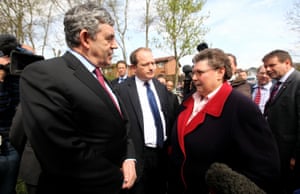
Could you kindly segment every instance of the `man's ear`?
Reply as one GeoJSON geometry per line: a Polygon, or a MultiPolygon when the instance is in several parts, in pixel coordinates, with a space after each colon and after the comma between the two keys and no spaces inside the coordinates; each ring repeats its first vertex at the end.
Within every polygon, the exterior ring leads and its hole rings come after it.
{"type": "Polygon", "coordinates": [[[90,43],[89,45],[91,39],[89,35],[87,30],[86,29],[82,29],[79,35],[80,41],[82,46],[86,48],[89,48],[90,47],[90,43]]]}

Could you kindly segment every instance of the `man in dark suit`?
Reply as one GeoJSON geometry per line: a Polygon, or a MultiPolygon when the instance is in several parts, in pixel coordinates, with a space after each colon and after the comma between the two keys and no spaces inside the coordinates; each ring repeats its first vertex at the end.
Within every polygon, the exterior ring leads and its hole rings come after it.
{"type": "Polygon", "coordinates": [[[178,108],[171,105],[167,88],[154,78],[156,66],[151,50],[147,48],[137,48],[130,56],[130,60],[132,65],[135,70],[135,76],[131,77],[125,82],[121,84],[116,88],[126,107],[126,110],[129,116],[130,125],[130,134],[134,143],[136,152],[137,166],[137,171],[138,179],[134,186],[128,193],[141,194],[166,194],[167,158],[167,149],[169,132],[175,118],[176,108],[178,108]],[[159,112],[160,118],[157,118],[152,112],[151,106],[148,100],[148,95],[147,91],[149,86],[155,97],[159,112]],[[158,120],[162,120],[163,145],[160,145],[159,140],[159,134],[157,122],[158,120]]]}
{"type": "Polygon", "coordinates": [[[274,50],[264,56],[263,61],[267,73],[271,78],[276,80],[276,83],[271,91],[270,98],[266,105],[264,113],[275,136],[279,150],[281,162],[281,181],[284,192],[282,193],[293,193],[293,191],[300,187],[300,113],[300,73],[294,69],[291,56],[285,50],[274,50]]]}
{"type": "Polygon", "coordinates": [[[118,78],[115,79],[111,81],[112,85],[114,86],[123,82],[127,79],[127,65],[126,61],[121,60],[117,62],[116,65],[117,70],[118,74],[118,78]]]}
{"type": "Polygon", "coordinates": [[[27,137],[26,137],[23,125],[22,118],[22,113],[21,106],[19,105],[16,112],[11,126],[9,136],[10,134],[10,141],[11,143],[15,148],[18,152],[21,159],[19,171],[19,176],[24,182],[25,183],[28,194],[36,194],[37,187],[39,178],[41,172],[41,168],[32,148],[29,141],[27,141],[27,137]]]}
{"type": "Polygon", "coordinates": [[[65,14],[64,25],[66,39],[69,49],[63,56],[31,64],[25,68],[21,76],[20,86],[23,123],[25,132],[30,142],[42,169],[38,185],[38,193],[56,193],[97,194],[101,193],[110,194],[118,194],[122,188],[129,188],[133,185],[136,178],[133,146],[127,134],[128,119],[122,105],[101,73],[101,68],[110,65],[114,50],[118,46],[115,38],[113,25],[114,21],[106,10],[92,3],[85,3],[72,8],[65,14]]]}

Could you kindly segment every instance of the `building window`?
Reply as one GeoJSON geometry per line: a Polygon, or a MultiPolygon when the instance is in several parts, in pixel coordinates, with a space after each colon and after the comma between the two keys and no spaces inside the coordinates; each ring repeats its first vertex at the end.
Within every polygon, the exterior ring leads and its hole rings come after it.
{"type": "Polygon", "coordinates": [[[162,68],[164,67],[164,62],[159,62],[161,63],[157,63],[157,67],[162,68]]]}

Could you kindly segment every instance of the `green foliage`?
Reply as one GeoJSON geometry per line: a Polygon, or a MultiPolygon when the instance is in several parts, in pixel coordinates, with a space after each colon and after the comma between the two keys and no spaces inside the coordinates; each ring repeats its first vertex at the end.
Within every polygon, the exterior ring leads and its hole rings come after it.
{"type": "Polygon", "coordinates": [[[105,75],[106,79],[110,81],[116,78],[115,76],[111,75],[107,74],[109,75],[105,75]]]}
{"type": "Polygon", "coordinates": [[[23,180],[19,178],[17,181],[16,189],[16,193],[19,194],[28,194],[26,188],[26,186],[23,180]]]}
{"type": "Polygon", "coordinates": [[[157,4],[157,10],[159,18],[159,32],[161,33],[163,40],[167,43],[166,46],[174,51],[174,56],[178,59],[193,52],[198,44],[202,41],[205,34],[207,33],[208,29],[203,26],[204,20],[208,18],[208,16],[201,16],[200,13],[206,1],[202,0],[160,0],[157,4]]]}
{"type": "Polygon", "coordinates": [[[158,13],[159,19],[159,32],[164,42],[164,46],[160,45],[159,47],[165,47],[169,48],[173,51],[176,61],[176,74],[175,85],[177,85],[178,71],[179,66],[178,62],[183,56],[191,54],[195,51],[198,44],[203,41],[203,36],[207,33],[208,29],[204,27],[204,20],[208,18],[208,16],[201,16],[200,13],[206,1],[204,0],[161,0],[157,2],[156,8],[158,13]]]}

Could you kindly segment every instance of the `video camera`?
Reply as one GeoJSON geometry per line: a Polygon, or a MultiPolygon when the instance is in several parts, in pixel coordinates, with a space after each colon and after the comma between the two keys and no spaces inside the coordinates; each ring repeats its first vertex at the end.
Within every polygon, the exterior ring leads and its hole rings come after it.
{"type": "Polygon", "coordinates": [[[183,71],[185,75],[184,84],[183,92],[183,96],[187,95],[191,90],[191,86],[192,76],[191,77],[192,70],[192,66],[188,65],[184,65],[182,71],[183,71]]]}
{"type": "Polygon", "coordinates": [[[9,72],[13,75],[20,75],[26,66],[32,63],[37,61],[44,60],[44,57],[39,55],[36,55],[29,51],[23,48],[19,47],[16,48],[16,49],[12,51],[10,55],[10,59],[11,59],[9,72]]]}

